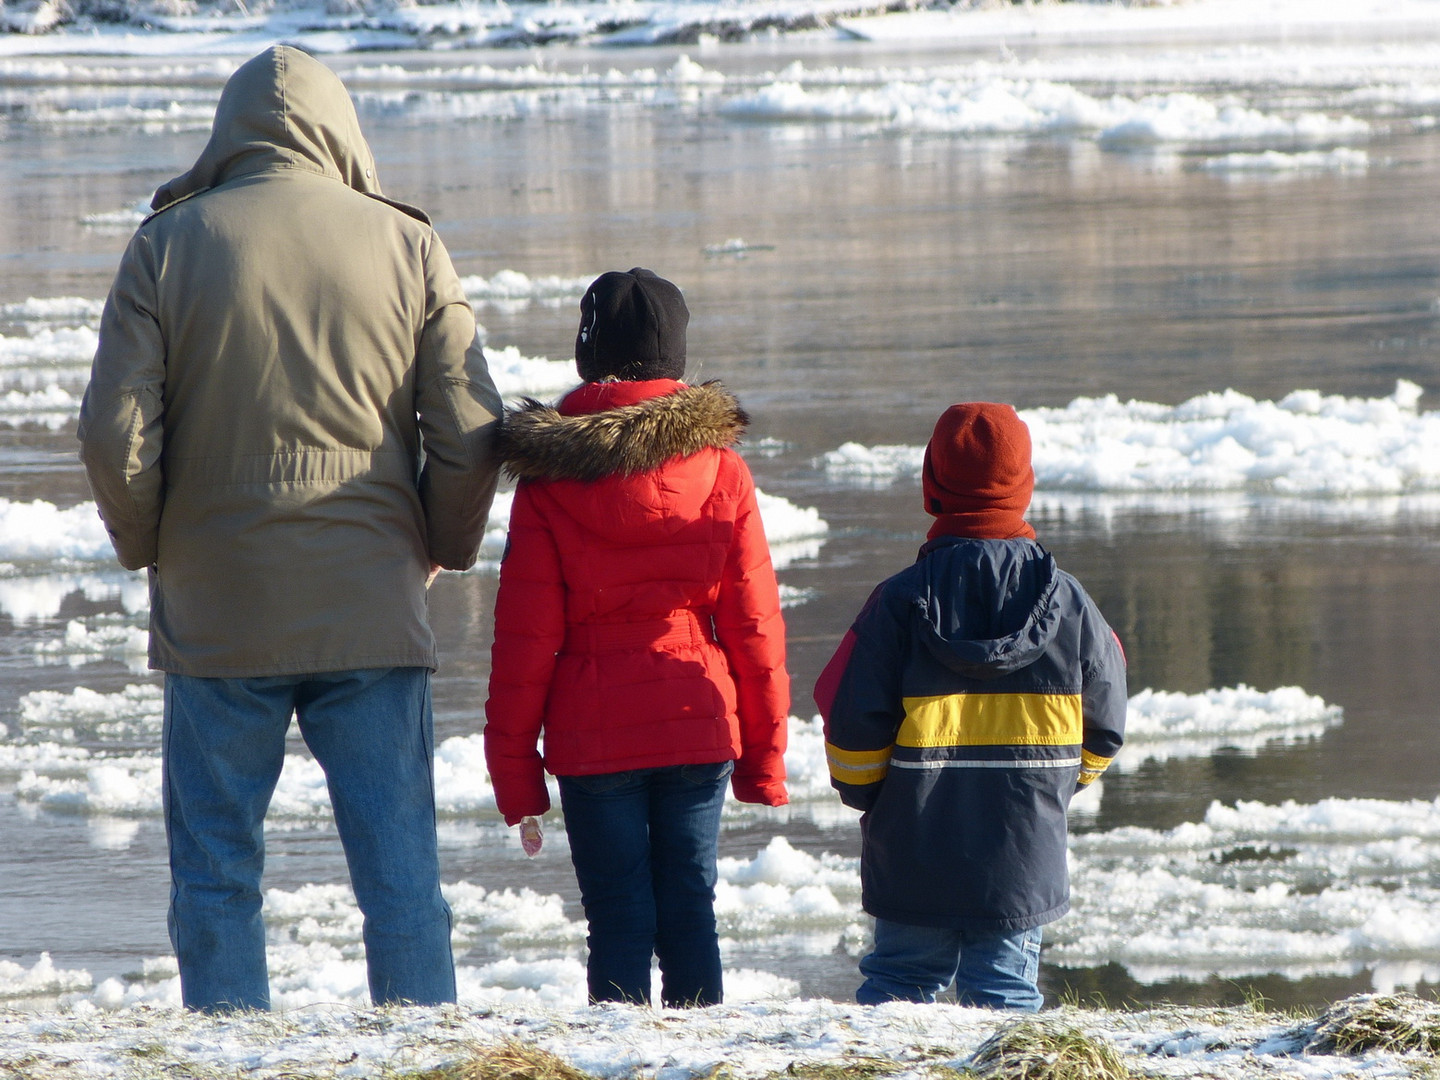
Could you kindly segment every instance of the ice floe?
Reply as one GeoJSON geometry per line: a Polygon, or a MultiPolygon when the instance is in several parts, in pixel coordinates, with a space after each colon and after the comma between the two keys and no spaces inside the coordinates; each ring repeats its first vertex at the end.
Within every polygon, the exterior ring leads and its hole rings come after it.
{"type": "Polygon", "coordinates": [[[1074,835],[1071,845],[1076,917],[1055,924],[1051,962],[1081,966],[1114,960],[1141,981],[1280,973],[1292,977],[1370,971],[1377,991],[1440,978],[1440,932],[1428,914],[1440,900],[1434,874],[1440,865],[1440,802],[1324,799],[1312,804],[1213,803],[1203,820],[1163,831],[1132,827],[1074,835]]]}
{"type": "MultiPolygon", "coordinates": [[[[1037,492],[1064,491],[1201,495],[1230,492],[1324,499],[1422,494],[1440,491],[1440,413],[1419,411],[1422,387],[1401,379],[1391,396],[1361,399],[1298,389],[1278,401],[1258,400],[1232,390],[1202,394],[1174,406],[1117,397],[1077,398],[1064,407],[1020,410],[1031,432],[1037,492]]],[[[882,486],[920,473],[924,446],[844,444],[820,457],[819,464],[834,480],[882,486]]]]}
{"type": "Polygon", "coordinates": [[[1289,117],[1184,91],[1133,98],[1120,95],[1094,96],[1071,84],[983,76],[957,79],[935,77],[922,81],[898,81],[879,86],[810,88],[797,81],[778,81],[758,90],[730,97],[721,107],[722,114],[735,118],[816,122],[843,121],[873,123],[887,129],[983,135],[1085,134],[1110,147],[1165,143],[1210,145],[1311,146],[1353,142],[1367,138],[1372,129],[1366,120],[1311,111],[1289,117]]]}
{"type": "MultiPolygon", "coordinates": [[[[161,812],[157,753],[162,699],[154,687],[140,683],[109,694],[81,687],[67,694],[45,691],[28,693],[19,701],[20,738],[0,744],[0,774],[20,775],[16,797],[29,804],[62,812],[153,817],[161,812]],[[147,738],[154,751],[106,753],[105,741],[138,743],[147,738]]],[[[1207,755],[1222,747],[1249,751],[1268,744],[1314,738],[1343,720],[1339,709],[1293,686],[1262,692],[1242,685],[1193,695],[1142,690],[1130,700],[1129,742],[1113,767],[1120,772],[1143,763],[1207,755]]],[[[809,819],[822,823],[854,820],[854,813],[840,805],[830,786],[820,719],[791,717],[786,763],[791,806],[764,813],[780,820],[809,819]]],[[[445,738],[436,749],[435,775],[437,807],[443,818],[486,818],[495,806],[479,733],[445,738]]],[[[271,820],[322,821],[331,813],[323,775],[310,757],[296,753],[288,755],[271,810],[271,820]]],[[[728,802],[726,813],[733,822],[742,822],[762,811],[728,802]]]]}
{"type": "Polygon", "coordinates": [[[1264,693],[1243,685],[1209,690],[1197,695],[1143,689],[1129,700],[1125,746],[1111,767],[1119,772],[1133,769],[1148,761],[1165,761],[1173,758],[1206,756],[1221,748],[1253,750],[1266,745],[1314,739],[1343,721],[1342,709],[1296,687],[1284,687],[1264,693]]]}
{"type": "MultiPolygon", "coordinates": [[[[1440,976],[1440,934],[1427,914],[1440,899],[1433,879],[1440,864],[1440,802],[1327,799],[1311,804],[1213,804],[1203,820],[1160,831],[1134,827],[1076,833],[1071,838],[1073,911],[1046,929],[1047,961],[1064,967],[1119,963],[1138,981],[1243,977],[1275,972],[1293,976],[1370,972],[1376,991],[1385,992],[1440,976]]],[[[814,939],[821,949],[864,947],[857,859],[799,850],[778,835],[751,857],[721,859],[716,915],[727,952],[753,942],[814,939]]],[[[498,949],[508,958],[496,965],[462,965],[462,1001],[524,1000],[573,1005],[583,1000],[582,923],[568,916],[560,899],[518,886],[497,891],[460,881],[444,887],[455,914],[457,949],[498,949]]],[[[364,1001],[360,916],[346,885],[312,885],[267,892],[272,977],[287,1008],[323,1001],[364,1001]]],[[[89,990],[85,973],[53,971],[46,957],[31,966],[0,967],[0,998],[78,991],[107,1009],[137,1003],[176,1004],[173,972],[158,958],[142,973],[89,990]]],[[[563,831],[552,834],[547,857],[563,857],[563,831]]],[[[765,992],[785,995],[784,981],[773,978],[765,992]]]]}

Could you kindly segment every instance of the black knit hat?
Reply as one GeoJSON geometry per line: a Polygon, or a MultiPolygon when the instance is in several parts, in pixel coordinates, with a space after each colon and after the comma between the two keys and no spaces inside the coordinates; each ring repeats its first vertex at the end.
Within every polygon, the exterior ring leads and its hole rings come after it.
{"type": "Polygon", "coordinates": [[[627,272],[605,272],[591,284],[581,300],[581,319],[575,347],[575,358],[580,378],[590,382],[611,378],[628,381],[668,378],[679,380],[684,376],[689,312],[679,288],[645,268],[634,268],[627,272]]]}

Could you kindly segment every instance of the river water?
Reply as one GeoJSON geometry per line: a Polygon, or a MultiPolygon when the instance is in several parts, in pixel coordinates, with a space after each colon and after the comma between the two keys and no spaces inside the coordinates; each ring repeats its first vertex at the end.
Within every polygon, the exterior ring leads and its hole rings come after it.
{"type": "MultiPolygon", "coordinates": [[[[582,276],[645,264],[682,285],[689,301],[691,377],[724,379],[754,416],[748,458],[762,490],[818,511],[830,530],[818,553],[785,566],[780,578],[803,600],[786,610],[796,716],[810,717],[813,680],[873,584],[911,560],[926,525],[913,476],[882,484],[839,481],[816,460],[842,443],[919,445],[945,403],[980,398],[1036,408],[1104,394],[1170,404],[1228,388],[1264,401],[1304,388],[1366,399],[1386,398],[1401,379],[1434,386],[1440,285],[1440,134],[1420,124],[1378,124],[1366,145],[1370,167],[1237,175],[1196,167],[1229,147],[1118,147],[1047,132],[981,138],[863,123],[774,121],[721,110],[703,85],[657,90],[630,72],[672,69],[677,50],[546,54],[548,71],[616,67],[625,76],[607,89],[542,88],[509,95],[373,76],[375,58],[356,54],[330,61],[352,83],[387,193],[428,209],[462,275],[582,276]]],[[[1436,515],[1421,506],[1265,497],[1149,499],[1099,495],[1039,499],[1032,517],[1043,542],[1087,586],[1126,644],[1132,691],[1297,686],[1343,709],[1344,721],[1313,740],[1154,761],[1107,779],[1099,809],[1075,822],[1077,833],[1199,822],[1213,801],[1434,800],[1440,771],[1436,515]]],[[[0,306],[49,297],[102,298],[133,222],[108,229],[96,217],[133,207],[198,153],[218,82],[203,71],[175,84],[5,88],[0,175],[0,306]],[[200,119],[153,117],[173,100],[200,119]]],[[[30,966],[39,954],[105,979],[166,953],[164,829],[155,815],[125,819],[112,836],[90,816],[37,807],[15,796],[15,777],[0,779],[0,957],[30,966]]],[[[119,609],[116,599],[75,591],[40,619],[0,618],[0,724],[18,738],[21,697],[42,690],[115,692],[146,677],[118,659],[39,665],[35,646],[60,637],[69,621],[119,609]]],[[[482,728],[494,574],[443,575],[431,600],[444,663],[434,685],[440,738],[482,728]]],[[[1282,1004],[1313,1003],[1373,985],[1367,968],[1288,977],[1279,967],[1234,978],[1145,979],[1120,964],[1047,965],[1046,990],[1131,999],[1233,1000],[1251,985],[1282,1004]]],[[[558,894],[579,918],[563,843],[528,863],[486,814],[444,823],[445,880],[558,894]]],[[[70,423],[0,429],[0,497],[73,506],[87,498],[70,423]]],[[[490,345],[563,360],[574,342],[575,300],[478,305],[490,345]]],[[[802,64],[873,68],[940,61],[846,44],[770,43],[694,56],[732,75],[802,64]]],[[[735,946],[733,962],[796,979],[800,994],[847,998],[855,985],[853,949],[796,949],[761,940],[735,946]]],[[[854,856],[859,838],[852,818],[736,818],[723,832],[722,855],[750,859],[780,832],[799,850],[854,856]]],[[[333,830],[321,823],[274,831],[266,885],[284,889],[346,879],[333,830]]],[[[504,949],[483,939],[462,952],[462,964],[494,960],[504,949]]],[[[1259,86],[1248,103],[1281,109],[1284,93],[1259,86]]],[[[514,67],[513,53],[447,59],[514,67]]],[[[432,67],[434,56],[397,55],[386,64],[432,67]]]]}

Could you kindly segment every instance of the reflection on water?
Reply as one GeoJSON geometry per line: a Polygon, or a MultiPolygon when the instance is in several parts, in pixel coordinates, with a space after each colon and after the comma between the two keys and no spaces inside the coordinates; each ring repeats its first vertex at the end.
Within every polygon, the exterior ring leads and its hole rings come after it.
{"type": "MultiPolygon", "coordinates": [[[[682,284],[691,305],[691,378],[724,378],[755,416],[749,459],[761,489],[817,511],[831,528],[825,546],[785,567],[781,581],[807,600],[787,610],[795,714],[808,718],[813,680],[875,582],[912,560],[925,526],[913,477],[872,489],[837,481],[815,462],[842,443],[920,445],[941,406],[958,399],[1010,400],[1025,409],[1103,393],[1171,404],[1224,387],[1272,401],[1300,388],[1379,399],[1407,378],[1433,392],[1440,223],[1426,211],[1440,165],[1440,133],[1383,131],[1368,147],[1370,168],[1247,179],[1203,169],[1183,152],[1122,152],[1067,138],[977,139],[733,121],[701,106],[603,102],[452,121],[390,94],[360,99],[387,192],[431,211],[462,275],[585,276],[645,264],[682,284]]],[[[1440,767],[1432,704],[1438,700],[1436,512],[1419,500],[1368,504],[1246,499],[1113,499],[1041,493],[1032,517],[1042,540],[1092,593],[1126,643],[1132,691],[1295,686],[1343,709],[1344,722],[1298,744],[1154,762],[1106,778],[1103,798],[1075,826],[1086,835],[1132,825],[1161,831],[1203,819],[1211,801],[1313,804],[1322,798],[1434,799],[1440,767]]],[[[105,978],[165,952],[163,835],[153,818],[113,823],[27,809],[10,798],[14,778],[0,781],[0,957],[32,961],[39,951],[105,978]]],[[[84,223],[132,209],[159,182],[187,167],[200,141],[185,122],[130,127],[11,124],[0,169],[0,305],[37,297],[101,298],[127,233],[84,223]]],[[[38,666],[36,650],[63,640],[71,620],[126,615],[120,584],[86,569],[54,597],[0,581],[8,612],[0,621],[0,720],[15,738],[22,694],[83,686],[112,693],[137,680],[117,652],[74,666],[38,666]]],[[[493,576],[444,576],[430,603],[445,662],[435,687],[440,738],[476,733],[483,722],[493,576]]],[[[446,880],[563,895],[568,919],[580,918],[563,844],[527,863],[493,824],[449,824],[443,834],[446,880]]],[[[0,430],[1,497],[71,506],[86,497],[69,427],[0,430]]],[[[849,996],[857,944],[833,934],[736,945],[734,963],[797,978],[801,993],[849,996]]],[[[1243,992],[1228,980],[1139,982],[1128,968],[1045,969],[1047,989],[1124,1000],[1232,1000],[1243,992]]],[[[574,342],[572,305],[479,303],[491,346],[563,360],[574,342]]],[[[781,830],[800,852],[857,854],[853,818],[756,815],[727,827],[722,854],[750,860],[781,830]]],[[[267,883],[283,889],[344,880],[343,860],[328,829],[308,824],[274,832],[267,883]]],[[[1320,1001],[1372,985],[1364,973],[1242,980],[1281,1004],[1320,1001]]],[[[464,962],[497,960],[495,942],[476,941],[464,962]]]]}

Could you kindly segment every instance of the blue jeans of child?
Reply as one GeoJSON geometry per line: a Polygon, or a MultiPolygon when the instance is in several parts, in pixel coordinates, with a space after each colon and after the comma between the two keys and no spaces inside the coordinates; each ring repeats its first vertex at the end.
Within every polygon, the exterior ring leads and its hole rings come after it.
{"type": "Polygon", "coordinates": [[[262,917],[263,821],[283,765],[286,733],[293,713],[308,746],[324,772],[356,899],[363,914],[369,989],[374,1002],[438,1003],[455,1001],[450,909],[440,893],[433,782],[433,728],[428,670],[419,667],[362,670],[266,678],[204,678],[166,675],[163,746],[164,802],[172,881],[169,922],[185,1007],[207,1011],[269,1008],[270,998],[262,917]]]}
{"type": "Polygon", "coordinates": [[[866,978],[855,995],[858,1003],[870,1005],[893,1000],[931,1002],[954,981],[958,1004],[1011,1010],[1038,1011],[1044,1001],[1037,984],[1042,929],[1038,928],[1007,934],[979,934],[951,929],[910,925],[876,918],[874,950],[860,961],[860,971],[866,978]]]}
{"type": "Polygon", "coordinates": [[[572,858],[589,927],[587,977],[590,1001],[650,1002],[651,956],[659,960],[663,1004],[675,1007],[716,1004],[722,1001],[722,975],[714,911],[718,836],[726,785],[734,763],[725,762],[558,778],[572,858]]]}

